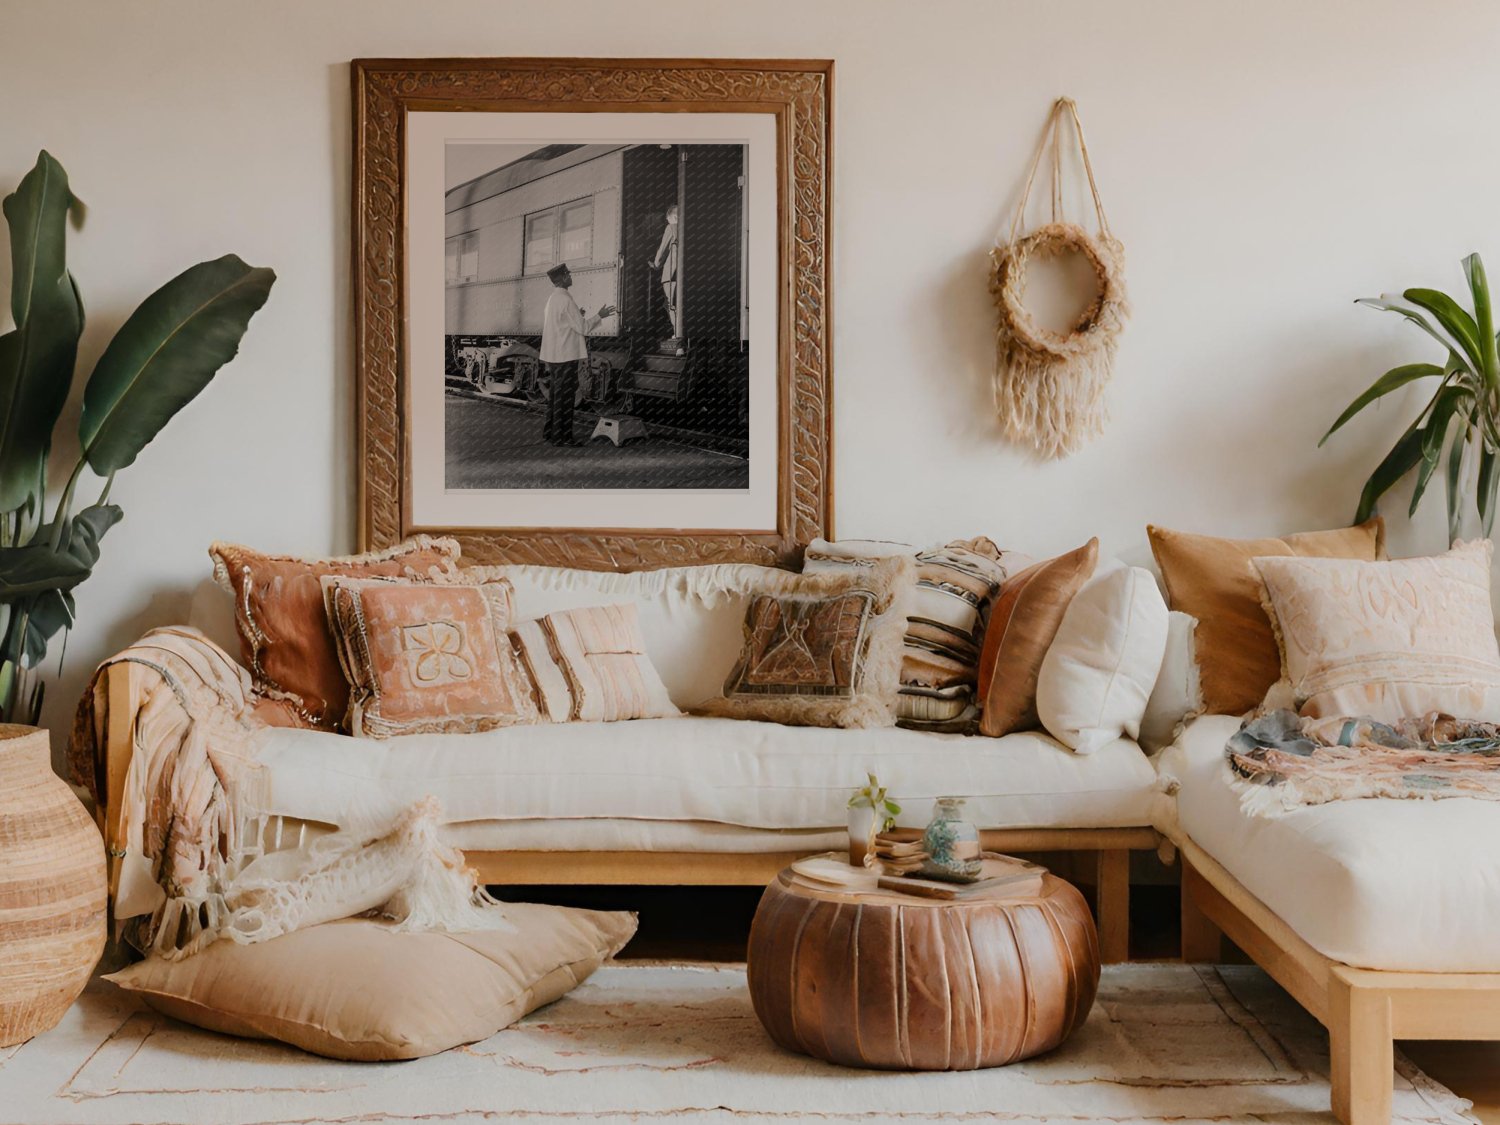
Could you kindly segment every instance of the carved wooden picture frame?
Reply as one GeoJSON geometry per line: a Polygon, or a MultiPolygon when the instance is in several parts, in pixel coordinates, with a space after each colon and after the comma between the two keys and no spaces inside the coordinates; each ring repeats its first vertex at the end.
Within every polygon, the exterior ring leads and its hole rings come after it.
{"type": "MultiPolygon", "coordinates": [[[[450,534],[462,541],[465,558],[484,563],[534,563],[619,571],[732,560],[787,565],[811,539],[832,534],[831,428],[831,60],[460,59],[365,59],[353,61],[353,276],[358,466],[358,535],[363,549],[383,548],[415,532],[450,534]],[[774,147],[774,334],[774,404],[762,416],[774,419],[775,441],[760,437],[775,464],[774,480],[758,503],[765,520],[730,527],[570,526],[532,518],[520,527],[431,520],[438,504],[414,505],[413,463],[429,455],[413,434],[430,432],[413,404],[413,325],[417,313],[409,270],[436,240],[410,237],[414,196],[434,175],[410,157],[407,144],[440,119],[420,114],[590,114],[589,127],[642,114],[747,114],[774,147]]],[[[453,376],[451,344],[444,344],[445,365],[437,373],[439,402],[453,376]]],[[[511,393],[512,383],[485,382],[484,389],[511,393]]],[[[690,118],[652,118],[686,124],[690,118]]]]}

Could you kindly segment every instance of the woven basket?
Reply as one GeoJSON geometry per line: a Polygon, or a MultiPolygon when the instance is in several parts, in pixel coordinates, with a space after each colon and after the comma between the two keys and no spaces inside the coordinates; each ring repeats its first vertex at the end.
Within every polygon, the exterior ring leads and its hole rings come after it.
{"type": "Polygon", "coordinates": [[[77,798],[51,768],[49,736],[35,727],[0,724],[0,1047],[17,1044],[55,1026],[83,988],[105,945],[107,891],[104,849],[100,833],[77,798]]]}

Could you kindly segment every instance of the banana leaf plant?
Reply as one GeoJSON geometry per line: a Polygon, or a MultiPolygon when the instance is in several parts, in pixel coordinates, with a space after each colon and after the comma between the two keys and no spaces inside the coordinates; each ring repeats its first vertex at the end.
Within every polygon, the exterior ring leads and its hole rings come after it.
{"type": "Polygon", "coordinates": [[[266,302],[276,275],[268,268],[252,268],[232,254],[191,267],[148,296],[123,324],[93,366],[84,388],[77,434],[77,459],[49,513],[48,464],[58,423],[72,389],[85,314],[79,288],[66,266],[66,226],[83,212],[58,161],[45,151],[2,206],[10,237],[12,280],[10,307],[15,328],[0,336],[0,721],[35,724],[42,706],[44,682],[32,671],[44,660],[51,640],[74,623],[74,591],[99,563],[101,539],[124,515],[108,498],[113,480],[236,353],[251,316],[266,302]],[[104,482],[98,499],[75,510],[76,495],[85,467],[104,482]]]}
{"type": "Polygon", "coordinates": [[[1362,491],[1354,522],[1362,522],[1375,513],[1379,499],[1409,472],[1417,472],[1408,514],[1413,516],[1440,464],[1444,469],[1449,541],[1457,540],[1471,491],[1485,536],[1490,535],[1495,521],[1497,489],[1500,485],[1500,362],[1491,299],[1481,258],[1477,252],[1462,259],[1473,311],[1443,292],[1421,287],[1361,300],[1356,303],[1401,315],[1437,342],[1446,351],[1446,362],[1404,364],[1386,372],[1344,410],[1319,445],[1368,405],[1409,384],[1424,379],[1438,380],[1432,395],[1374,471],[1362,491]]]}

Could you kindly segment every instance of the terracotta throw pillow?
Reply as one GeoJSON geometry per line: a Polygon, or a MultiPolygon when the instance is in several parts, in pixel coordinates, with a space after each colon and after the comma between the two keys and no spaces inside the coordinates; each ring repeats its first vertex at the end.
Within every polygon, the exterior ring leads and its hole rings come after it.
{"type": "Polygon", "coordinates": [[[645,650],[635,604],[624,603],[555,613],[517,626],[511,638],[534,687],[543,716],[553,722],[602,722],[680,716],[645,650]]]}
{"type": "Polygon", "coordinates": [[[1326,531],[1299,533],[1277,538],[1235,540],[1185,533],[1148,525],[1147,532],[1166,589],[1169,608],[1195,616],[1199,623],[1195,636],[1204,711],[1237,716],[1257,707],[1282,670],[1270,622],[1261,604],[1261,584],[1251,560],[1264,556],[1320,557],[1374,561],[1384,557],[1384,523],[1379,516],[1355,527],[1326,531]]]}
{"type": "Polygon", "coordinates": [[[1038,563],[1009,579],[1002,587],[991,614],[980,662],[978,684],[981,707],[979,726],[981,734],[996,737],[1040,726],[1035,700],[1041,666],[1073,598],[1093,574],[1097,561],[1098,541],[1095,537],[1082,547],[1053,559],[1038,563]]]}
{"type": "Polygon", "coordinates": [[[460,551],[457,541],[419,536],[385,551],[325,559],[266,554],[243,546],[215,542],[210,549],[216,582],[232,596],[243,661],[251,672],[257,692],[288,705],[284,714],[317,729],[336,730],[344,719],[348,702],[348,689],[324,609],[322,576],[427,578],[435,574],[451,574],[460,551]]]}
{"type": "Polygon", "coordinates": [[[212,1031],[249,1038],[279,1040],[316,1054],[343,1060],[376,1061],[419,1058],[490,1037],[529,1012],[565,995],[626,944],[637,928],[635,915],[515,902],[503,908],[516,932],[393,932],[388,921],[354,919],[322,924],[254,945],[222,940],[179,962],[152,958],[106,977],[163,1014],[212,1031]]]}
{"type": "Polygon", "coordinates": [[[1366,717],[1389,724],[1438,712],[1467,720],[1500,722],[1500,651],[1495,638],[1490,587],[1492,545],[1487,540],[1457,545],[1443,556],[1375,562],[1269,557],[1254,560],[1265,585],[1266,601],[1284,656],[1284,679],[1267,702],[1297,706],[1303,715],[1315,718],[1366,717]]]}
{"type": "Polygon", "coordinates": [[[326,613],[335,637],[339,658],[350,689],[348,728],[355,736],[382,738],[415,733],[471,733],[540,720],[530,683],[514,656],[508,632],[512,610],[512,586],[505,579],[477,584],[407,582],[393,579],[354,579],[331,576],[322,579],[326,613]]]}
{"type": "Polygon", "coordinates": [[[706,714],[795,725],[839,727],[887,727],[894,722],[909,599],[915,575],[915,562],[909,555],[876,560],[870,566],[812,574],[776,581],[774,591],[754,594],[745,613],[743,650],[724,687],[724,698],[705,704],[706,714]]]}

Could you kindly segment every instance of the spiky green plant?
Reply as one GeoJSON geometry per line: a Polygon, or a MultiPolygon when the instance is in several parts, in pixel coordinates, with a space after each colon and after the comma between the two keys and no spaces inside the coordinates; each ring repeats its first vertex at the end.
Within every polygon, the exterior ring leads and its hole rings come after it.
{"type": "Polygon", "coordinates": [[[1440,380],[1433,394],[1370,476],[1361,495],[1354,522],[1362,522],[1375,513],[1379,499],[1411,470],[1417,474],[1407,514],[1414,515],[1438,466],[1444,464],[1449,540],[1457,540],[1470,492],[1486,537],[1492,532],[1500,483],[1500,431],[1500,360],[1490,295],[1480,254],[1472,253],[1462,261],[1473,307],[1471,313],[1446,293],[1419,287],[1356,302],[1401,315],[1433,338],[1448,353],[1445,364],[1409,363],[1386,372],[1350,404],[1320,441],[1320,446],[1366,406],[1411,383],[1432,377],[1440,380]]]}
{"type": "Polygon", "coordinates": [[[11,244],[13,330],[0,336],[0,721],[36,723],[43,700],[42,681],[28,684],[28,672],[43,661],[51,639],[74,623],[74,589],[90,575],[100,556],[100,540],[124,513],[107,499],[114,479],[235,354],[251,317],[265,302],[276,276],[269,268],[251,268],[233,254],[193,266],[147,297],[123,324],[98,359],[85,385],[77,436],[78,456],[49,518],[47,468],[57,424],[73,385],[78,346],[85,319],[80,291],[65,263],[68,214],[82,214],[63,167],[46,151],[3,204],[11,244]],[[86,467],[105,481],[98,500],[74,512],[75,494],[86,467]]]}

